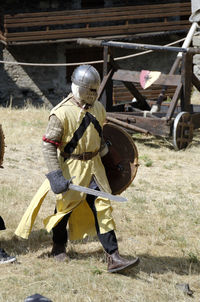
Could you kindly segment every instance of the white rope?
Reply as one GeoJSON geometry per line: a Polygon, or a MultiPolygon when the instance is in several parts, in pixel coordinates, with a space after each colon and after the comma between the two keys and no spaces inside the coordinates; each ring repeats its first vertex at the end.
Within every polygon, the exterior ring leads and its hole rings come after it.
{"type": "MultiPolygon", "coordinates": [[[[86,64],[96,64],[105,62],[103,60],[93,61],[84,62],[72,63],[54,63],[32,63],[18,62],[6,61],[0,60],[0,63],[5,64],[17,65],[30,66],[43,66],[47,67],[52,66],[74,66],[86,64]]],[[[149,51],[145,51],[138,53],[126,56],[125,56],[114,58],[115,61],[120,60],[128,59],[134,57],[143,55],[149,53],[153,52],[155,50],[147,50],[149,51]]],[[[165,47],[173,45],[185,40],[185,38],[183,38],[177,41],[164,45],[165,47]]],[[[195,34],[197,34],[196,32],[195,34]]]]}

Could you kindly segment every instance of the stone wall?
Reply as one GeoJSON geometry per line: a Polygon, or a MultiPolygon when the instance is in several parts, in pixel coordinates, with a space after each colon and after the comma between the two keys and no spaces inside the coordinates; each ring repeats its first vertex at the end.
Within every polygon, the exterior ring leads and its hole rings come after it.
{"type": "MultiPolygon", "coordinates": [[[[199,79],[200,79],[200,54],[196,54],[198,55],[195,55],[193,59],[194,67],[194,72],[199,79]]],[[[195,13],[199,8],[200,10],[200,1],[198,0],[191,0],[192,6],[192,13],[195,13]]],[[[200,33],[199,35],[195,35],[193,38],[193,46],[196,47],[200,47],[200,33]]]]}
{"type": "MultiPolygon", "coordinates": [[[[200,79],[200,54],[196,54],[196,56],[195,54],[193,58],[194,68],[194,72],[196,76],[200,79]]],[[[196,47],[200,47],[200,34],[193,37],[193,46],[196,47]]]]}
{"type": "MultiPolygon", "coordinates": [[[[6,105],[12,101],[13,105],[22,106],[28,102],[37,105],[43,104],[43,103],[54,106],[57,103],[66,95],[67,91],[66,80],[66,66],[58,67],[26,66],[22,65],[0,64],[0,104],[6,105]]],[[[7,48],[1,46],[0,51],[0,58],[5,61],[12,62],[47,63],[58,63],[60,62],[65,63],[66,58],[64,53],[65,49],[62,44],[53,44],[51,45],[45,44],[43,45],[32,45],[14,46],[7,48]]]]}

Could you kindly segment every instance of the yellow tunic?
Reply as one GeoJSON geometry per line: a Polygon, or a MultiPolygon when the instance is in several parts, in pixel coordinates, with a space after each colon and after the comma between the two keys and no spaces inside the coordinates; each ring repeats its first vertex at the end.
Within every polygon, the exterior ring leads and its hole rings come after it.
{"type": "MultiPolygon", "coordinates": [[[[92,212],[85,199],[87,195],[76,191],[68,190],[67,192],[56,195],[57,203],[57,213],[48,217],[43,221],[48,232],[63,218],[66,213],[72,212],[69,221],[69,234],[71,240],[80,239],[88,235],[95,235],[96,231],[92,212]]],[[[102,191],[111,193],[111,191],[99,153],[90,160],[85,161],[74,159],[68,159],[64,161],[63,157],[58,154],[59,162],[65,178],[69,179],[74,176],[73,183],[82,186],[88,187],[93,176],[102,191]]],[[[64,130],[60,150],[58,151],[64,151],[64,148],[71,139],[74,133],[78,129],[87,111],[94,116],[102,127],[105,120],[106,113],[102,104],[96,101],[92,107],[86,111],[80,108],[72,102],[72,97],[71,93],[66,99],[59,104],[51,111],[50,115],[55,114],[62,123],[64,130]]],[[[29,207],[25,213],[15,233],[20,237],[27,238],[30,232],[42,202],[49,190],[49,182],[46,180],[35,195],[29,207]]],[[[81,154],[85,152],[94,152],[100,149],[101,139],[92,121],[88,126],[83,135],[79,140],[77,146],[72,154],[81,154]]],[[[104,233],[114,229],[115,225],[111,214],[112,208],[109,200],[98,196],[95,202],[100,233],[104,233]]]]}

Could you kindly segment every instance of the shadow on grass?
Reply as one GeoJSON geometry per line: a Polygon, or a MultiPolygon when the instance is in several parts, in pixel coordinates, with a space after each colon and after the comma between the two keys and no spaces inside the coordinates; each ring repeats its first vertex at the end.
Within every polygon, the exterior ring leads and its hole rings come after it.
{"type": "MultiPolygon", "coordinates": [[[[144,272],[148,274],[164,274],[168,272],[173,272],[177,274],[177,275],[200,274],[200,261],[196,258],[194,262],[190,258],[184,257],[158,256],[158,257],[146,254],[139,255],[140,261],[139,265],[126,272],[121,273],[124,275],[135,278],[135,275],[140,272],[144,272]]],[[[47,252],[41,251],[41,254],[36,258],[49,258],[52,245],[52,235],[48,233],[43,229],[41,230],[33,231],[30,236],[28,240],[24,240],[14,236],[9,240],[4,239],[0,241],[1,247],[5,249],[8,253],[18,255],[26,255],[30,252],[37,252],[43,249],[48,249],[47,252]]],[[[76,244],[83,244],[85,245],[90,242],[95,242],[99,239],[95,237],[96,238],[90,239],[77,241],[69,244],[69,246],[67,249],[67,254],[71,260],[86,260],[91,257],[96,259],[99,262],[105,262],[106,267],[106,257],[101,245],[97,247],[92,252],[86,245],[84,248],[85,252],[76,252],[76,244]]],[[[130,260],[134,258],[132,255],[127,255],[119,254],[123,257],[130,260]]]]}
{"type": "Polygon", "coordinates": [[[139,255],[141,261],[140,264],[140,271],[142,271],[148,274],[154,273],[163,274],[164,274],[170,271],[175,273],[179,275],[198,274],[200,273],[200,261],[196,260],[197,261],[193,262],[189,258],[185,257],[180,257],[162,256],[164,257],[160,256],[157,257],[146,254],[141,254],[143,255],[139,255]]]}
{"type": "MultiPolygon", "coordinates": [[[[141,134],[139,135],[133,136],[133,140],[137,143],[143,144],[148,147],[155,148],[153,149],[158,149],[162,147],[166,148],[164,149],[174,150],[173,142],[173,137],[171,136],[168,138],[155,136],[147,135],[148,136],[142,135],[141,134]]],[[[200,136],[199,129],[195,129],[193,136],[193,138],[191,144],[188,145],[188,148],[192,147],[196,147],[200,145],[200,136]]]]}
{"type": "Polygon", "coordinates": [[[164,138],[158,137],[147,136],[144,136],[140,137],[133,138],[135,143],[138,143],[143,144],[148,147],[155,149],[161,149],[159,148],[163,147],[167,149],[172,150],[174,149],[174,147],[170,141],[164,138]]]}
{"type": "MultiPolygon", "coordinates": [[[[0,247],[4,248],[6,250],[10,253],[14,253],[18,255],[26,255],[29,251],[31,252],[35,252],[41,249],[41,247],[43,248],[47,248],[51,249],[52,245],[52,232],[48,233],[45,229],[40,229],[38,230],[33,230],[30,234],[29,238],[28,239],[24,239],[14,235],[9,239],[3,237],[0,237],[0,247]]],[[[75,246],[78,244],[86,245],[90,242],[99,242],[98,238],[96,237],[88,237],[88,238],[80,240],[73,241],[71,245],[75,246]]],[[[121,239],[117,240],[120,241],[121,239]]]]}
{"type": "MultiPolygon", "coordinates": [[[[141,278],[137,276],[141,271],[149,275],[152,274],[156,274],[160,275],[165,274],[169,272],[173,272],[178,275],[195,275],[200,274],[200,262],[195,263],[191,263],[189,259],[182,257],[158,257],[146,255],[139,255],[140,261],[138,266],[134,267],[129,270],[116,273],[121,275],[133,278],[141,278]]],[[[94,258],[97,262],[97,268],[99,263],[105,263],[105,272],[107,268],[106,258],[105,254],[101,247],[94,251],[78,252],[71,250],[67,251],[67,254],[70,259],[79,261],[82,260],[86,260],[89,258],[94,258]]],[[[37,258],[45,258],[50,257],[50,252],[43,253],[37,258]]],[[[133,256],[120,254],[123,258],[131,260],[134,258],[133,256]]]]}
{"type": "Polygon", "coordinates": [[[12,236],[9,240],[2,237],[2,239],[0,236],[0,246],[10,253],[14,253],[18,255],[25,255],[29,253],[29,251],[34,252],[35,252],[41,249],[41,247],[44,248],[48,248],[52,243],[52,235],[45,230],[43,229],[39,229],[41,230],[32,231],[28,239],[23,239],[15,235],[12,236]]]}

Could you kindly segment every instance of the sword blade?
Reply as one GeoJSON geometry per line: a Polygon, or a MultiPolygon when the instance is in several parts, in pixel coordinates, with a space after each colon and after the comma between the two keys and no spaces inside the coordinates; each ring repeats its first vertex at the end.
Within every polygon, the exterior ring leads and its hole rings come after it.
{"type": "Polygon", "coordinates": [[[104,198],[106,198],[113,201],[122,202],[126,202],[127,200],[127,199],[118,195],[114,195],[106,192],[100,191],[85,187],[77,185],[70,183],[69,185],[69,189],[81,192],[88,194],[90,194],[96,196],[100,196],[104,198]]]}

